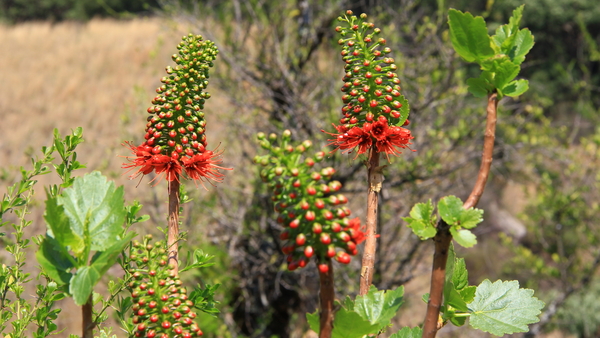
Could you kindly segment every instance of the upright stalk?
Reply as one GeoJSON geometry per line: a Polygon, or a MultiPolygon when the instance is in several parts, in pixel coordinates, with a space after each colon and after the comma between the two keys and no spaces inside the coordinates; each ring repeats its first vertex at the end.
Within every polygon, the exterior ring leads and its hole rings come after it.
{"type": "Polygon", "coordinates": [[[324,273],[319,271],[320,279],[320,327],[319,338],[330,338],[332,334],[334,315],[334,301],[335,293],[334,288],[333,267],[331,259],[327,259],[328,271],[324,273]]]}
{"type": "MultiPolygon", "coordinates": [[[[443,324],[439,318],[440,309],[443,303],[443,293],[449,247],[452,237],[449,231],[449,226],[442,219],[438,222],[436,235],[433,239],[435,243],[435,249],[430,290],[430,294],[423,331],[423,338],[434,338],[437,332],[443,324]]],[[[481,163],[477,179],[474,187],[470,195],[463,205],[464,209],[468,209],[476,206],[484,190],[488,178],[491,165],[495,138],[495,133],[497,117],[497,94],[493,93],[488,95],[486,127],[484,137],[484,144],[481,163]]]]}
{"type": "Polygon", "coordinates": [[[368,171],[368,192],[367,201],[366,236],[360,280],[360,285],[359,294],[364,295],[368,293],[373,278],[376,249],[377,245],[376,241],[377,225],[378,201],[378,193],[380,192],[383,179],[379,165],[379,153],[374,147],[369,150],[369,157],[367,165],[368,171]]]}
{"type": "Polygon", "coordinates": [[[168,263],[173,266],[173,271],[178,272],[178,249],[179,227],[180,192],[179,189],[180,186],[179,177],[168,183],[169,200],[168,221],[168,236],[167,240],[168,254],[168,263]]]}
{"type": "Polygon", "coordinates": [[[93,296],[91,293],[88,300],[82,307],[82,338],[93,338],[93,332],[94,324],[92,319],[93,313],[93,296]]]}

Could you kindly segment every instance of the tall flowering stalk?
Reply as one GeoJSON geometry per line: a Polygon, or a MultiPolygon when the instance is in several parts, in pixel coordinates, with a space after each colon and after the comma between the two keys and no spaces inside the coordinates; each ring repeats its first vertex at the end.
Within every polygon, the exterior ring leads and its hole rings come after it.
{"type": "Polygon", "coordinates": [[[342,186],[340,182],[331,179],[336,171],[331,167],[319,169],[313,167],[324,158],[325,154],[322,150],[313,156],[304,155],[313,144],[308,140],[294,146],[291,141],[291,131],[285,130],[279,142],[277,135],[272,134],[267,137],[263,132],[257,135],[263,149],[268,150],[269,154],[255,157],[255,162],[265,167],[260,176],[269,186],[273,193],[272,199],[275,203],[275,210],[278,214],[277,222],[285,228],[280,237],[283,242],[281,250],[287,257],[288,270],[293,270],[304,267],[314,258],[318,267],[320,278],[320,338],[330,337],[333,327],[334,299],[334,284],[332,258],[343,264],[349,264],[352,256],[358,253],[357,247],[364,239],[359,218],[350,219],[351,212],[346,205],[348,199],[342,194],[338,193],[342,186]]]}
{"type": "Polygon", "coordinates": [[[168,251],[169,261],[174,271],[178,271],[178,248],[177,241],[179,234],[179,189],[181,178],[190,179],[204,186],[204,182],[221,182],[224,175],[218,170],[231,170],[220,166],[220,152],[215,152],[207,149],[207,140],[205,132],[206,124],[203,111],[205,102],[211,95],[204,90],[208,87],[209,70],[212,66],[218,52],[214,43],[208,40],[203,40],[202,36],[189,34],[183,37],[181,43],[177,46],[178,54],[171,55],[176,67],[169,66],[165,69],[168,75],[161,79],[162,85],[156,89],[157,95],[152,101],[152,105],[147,109],[148,115],[143,144],[136,146],[129,142],[125,142],[131,149],[133,156],[128,157],[131,162],[123,164],[123,168],[136,170],[130,177],[131,179],[149,174],[153,172],[158,175],[153,181],[160,181],[163,177],[168,181],[169,203],[168,238],[168,251]]]}
{"type": "Polygon", "coordinates": [[[344,25],[335,28],[342,38],[338,42],[342,47],[342,58],[346,64],[342,87],[343,97],[342,117],[334,132],[325,132],[333,137],[329,140],[331,145],[345,153],[356,151],[355,159],[360,154],[367,153],[368,185],[366,231],[366,241],[362,264],[360,287],[360,294],[365,295],[371,286],[374,270],[377,230],[377,213],[378,197],[383,179],[379,162],[381,152],[390,160],[390,155],[396,156],[404,149],[408,148],[413,138],[409,130],[403,127],[408,126],[409,104],[401,93],[400,80],[395,72],[397,68],[392,57],[388,57],[392,50],[386,46],[386,40],[378,36],[381,30],[365,20],[367,15],[354,16],[352,11],[347,11],[345,15],[337,19],[344,25]]]}

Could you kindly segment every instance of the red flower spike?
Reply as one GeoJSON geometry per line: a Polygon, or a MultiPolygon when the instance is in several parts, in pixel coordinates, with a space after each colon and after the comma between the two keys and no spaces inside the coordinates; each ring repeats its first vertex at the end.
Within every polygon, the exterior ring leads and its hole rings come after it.
{"type": "Polygon", "coordinates": [[[198,79],[208,79],[208,71],[217,55],[218,51],[213,42],[204,40],[201,36],[189,34],[177,47],[180,51],[172,57],[177,67],[167,67],[168,76],[162,78],[163,85],[156,90],[158,94],[152,101],[153,106],[146,111],[154,116],[149,118],[146,128],[146,141],[137,147],[127,143],[134,155],[127,158],[131,161],[122,165],[126,169],[138,169],[130,178],[147,175],[154,171],[157,175],[157,183],[164,177],[168,181],[178,181],[184,172],[186,178],[203,183],[205,179],[209,181],[221,182],[224,175],[217,170],[231,170],[217,165],[222,161],[216,158],[220,155],[206,150],[206,137],[205,132],[206,122],[202,111],[204,102],[211,96],[203,91],[209,83],[205,80],[198,83],[198,79]],[[193,78],[197,80],[197,85],[189,81],[193,78]]]}

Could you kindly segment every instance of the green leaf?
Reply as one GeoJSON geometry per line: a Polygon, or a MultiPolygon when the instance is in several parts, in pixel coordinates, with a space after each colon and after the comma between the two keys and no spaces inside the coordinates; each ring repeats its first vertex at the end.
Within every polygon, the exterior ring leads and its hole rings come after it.
{"type": "Polygon", "coordinates": [[[320,329],[320,319],[319,312],[318,310],[313,313],[307,313],[306,316],[310,329],[318,333],[319,333],[320,329]]]}
{"type": "Polygon", "coordinates": [[[468,284],[467,278],[468,277],[464,260],[456,258],[453,245],[450,245],[448,254],[444,287],[443,292],[445,305],[449,305],[458,310],[464,312],[468,312],[467,304],[457,290],[460,288],[456,285],[461,285],[461,288],[468,284]]]}
{"type": "Polygon", "coordinates": [[[414,233],[422,239],[426,239],[434,237],[436,233],[435,223],[436,219],[435,215],[433,215],[433,205],[430,199],[427,203],[418,203],[411,209],[410,213],[410,217],[404,217],[403,219],[408,223],[408,227],[412,229],[414,233]]]}
{"type": "Polygon", "coordinates": [[[463,210],[463,203],[458,197],[454,196],[446,196],[441,199],[438,204],[438,211],[441,217],[447,224],[452,225],[457,225],[458,221],[463,210]]]}
{"type": "Polygon", "coordinates": [[[358,295],[355,300],[353,311],[359,314],[362,318],[367,320],[372,324],[378,325],[378,331],[390,325],[392,319],[396,314],[398,310],[403,303],[403,296],[404,290],[402,286],[399,287],[393,290],[380,291],[374,286],[372,284],[367,294],[363,296],[358,295]]]}
{"type": "Polygon", "coordinates": [[[450,230],[450,231],[453,237],[456,241],[457,243],[466,248],[469,248],[477,244],[476,236],[470,231],[468,230],[458,230],[454,227],[453,226],[450,230]]]}
{"type": "Polygon", "coordinates": [[[57,242],[67,250],[71,250],[76,254],[83,252],[84,247],[84,243],[83,239],[73,232],[69,224],[69,220],[66,214],[65,214],[63,206],[58,204],[58,199],[49,197],[46,202],[46,209],[44,215],[44,217],[49,227],[48,232],[48,236],[55,238],[57,242]]]}
{"type": "Polygon", "coordinates": [[[481,64],[483,69],[492,73],[491,84],[497,89],[501,89],[510,82],[517,76],[520,71],[520,66],[514,63],[510,60],[508,56],[504,56],[492,59],[486,61],[481,64]]]}
{"type": "Polygon", "coordinates": [[[518,31],[519,26],[522,15],[523,7],[525,6],[520,6],[513,11],[513,16],[509,19],[509,23],[501,26],[497,28],[495,34],[492,38],[492,40],[497,48],[496,49],[497,54],[507,54],[508,56],[510,50],[514,47],[514,43],[516,35],[518,31]]]}
{"type": "Polygon", "coordinates": [[[111,241],[112,245],[103,252],[97,252],[92,259],[90,265],[78,268],[70,283],[69,291],[77,305],[82,305],[86,303],[93,290],[93,288],[110,267],[116,262],[118,256],[129,242],[137,234],[133,233],[129,233],[126,237],[116,242],[111,241]]]}
{"type": "Polygon", "coordinates": [[[493,283],[486,279],[477,288],[475,298],[469,305],[472,312],[470,321],[470,325],[475,328],[499,336],[506,334],[511,334],[517,332],[528,332],[527,325],[538,322],[541,311],[545,304],[537,298],[533,296],[534,291],[529,289],[520,289],[518,281],[508,281],[504,282],[500,280],[493,283]]]}
{"type": "Polygon", "coordinates": [[[504,95],[512,97],[518,96],[522,94],[528,90],[528,81],[523,79],[519,79],[521,80],[516,80],[509,83],[503,88],[501,90],[504,95]]]}
{"type": "Polygon", "coordinates": [[[399,331],[391,335],[389,338],[420,338],[422,335],[422,328],[418,327],[413,328],[405,327],[399,331]]]}
{"type": "MultiPolygon", "coordinates": [[[[344,307],[340,307],[336,313],[333,325],[334,328],[332,334],[332,338],[361,338],[368,334],[378,334],[378,324],[371,324],[368,320],[364,319],[357,313],[349,310],[344,307]]],[[[317,310],[314,314],[307,313],[307,320],[311,329],[318,333],[320,328],[319,314],[317,310]]]]}
{"type": "Polygon", "coordinates": [[[72,188],[65,189],[62,195],[58,197],[58,203],[62,204],[69,219],[72,230],[85,241],[85,234],[89,232],[91,246],[88,250],[102,251],[108,248],[122,231],[122,226],[125,220],[126,214],[124,203],[122,186],[115,190],[114,183],[109,181],[97,171],[82,177],[76,178],[72,188]]]}
{"type": "Polygon", "coordinates": [[[189,251],[188,254],[187,261],[191,263],[183,268],[181,268],[179,272],[182,272],[190,270],[195,269],[212,266],[216,263],[210,262],[210,261],[214,256],[204,253],[201,249],[196,249],[193,254],[193,258],[191,260],[189,251]]]}
{"type": "Polygon", "coordinates": [[[468,78],[467,81],[468,87],[468,91],[474,96],[478,98],[485,97],[493,90],[493,86],[490,85],[485,79],[481,78],[468,78]]]}
{"type": "Polygon", "coordinates": [[[468,272],[466,268],[466,264],[464,258],[455,258],[455,261],[451,280],[457,290],[461,290],[468,286],[468,272]]]}
{"type": "Polygon", "coordinates": [[[402,127],[409,115],[410,107],[408,100],[402,95],[401,95],[395,99],[402,105],[398,110],[400,114],[399,120],[395,125],[402,127]]]}
{"type": "Polygon", "coordinates": [[[66,249],[59,244],[57,240],[47,235],[40,244],[40,248],[36,253],[36,257],[43,271],[54,281],[61,285],[68,285],[73,275],[69,272],[75,267],[72,262],[66,249]]]}
{"type": "Polygon", "coordinates": [[[528,29],[524,29],[517,32],[514,39],[513,46],[507,54],[510,58],[515,64],[519,65],[525,60],[525,56],[534,45],[534,37],[528,29]]]}
{"type": "Polygon", "coordinates": [[[490,39],[487,30],[486,23],[482,17],[474,17],[469,13],[463,13],[454,9],[449,9],[449,18],[450,36],[452,44],[456,52],[468,62],[481,61],[494,56],[494,51],[490,45],[490,39]]]}
{"type": "Polygon", "coordinates": [[[476,290],[476,286],[468,286],[459,291],[460,295],[461,293],[461,296],[465,301],[468,304],[473,301],[475,294],[476,290]]]}
{"type": "Polygon", "coordinates": [[[462,211],[459,218],[459,222],[461,227],[467,229],[471,229],[475,227],[483,221],[483,210],[479,209],[471,208],[470,209],[462,211]]]}

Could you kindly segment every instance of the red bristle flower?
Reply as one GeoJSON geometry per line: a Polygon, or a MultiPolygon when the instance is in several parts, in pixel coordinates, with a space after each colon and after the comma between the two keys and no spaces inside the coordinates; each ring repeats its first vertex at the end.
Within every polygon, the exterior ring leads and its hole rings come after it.
{"type": "MultiPolygon", "coordinates": [[[[338,134],[325,132],[335,137],[335,139],[330,139],[330,145],[337,146],[333,151],[340,149],[344,152],[351,152],[353,149],[358,147],[357,155],[364,153],[372,146],[372,140],[370,134],[362,128],[358,127],[352,127],[346,132],[340,133],[338,134]]],[[[340,130],[339,126],[335,126],[338,131],[340,130]]]]}
{"type": "Polygon", "coordinates": [[[394,127],[387,128],[385,134],[381,138],[377,140],[376,145],[378,152],[384,152],[389,162],[389,154],[396,156],[401,153],[397,148],[407,148],[411,144],[410,140],[414,138],[411,134],[410,130],[396,126],[392,126],[394,127]]]}
{"type": "Polygon", "coordinates": [[[191,157],[184,157],[182,160],[187,176],[194,181],[200,181],[202,185],[205,179],[220,182],[223,180],[224,175],[218,171],[218,169],[225,170],[233,170],[230,168],[225,168],[217,165],[222,161],[219,157],[221,153],[216,153],[208,150],[203,153],[195,155],[191,157]]]}

